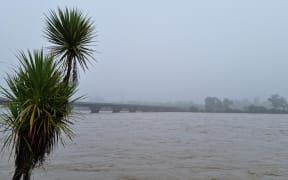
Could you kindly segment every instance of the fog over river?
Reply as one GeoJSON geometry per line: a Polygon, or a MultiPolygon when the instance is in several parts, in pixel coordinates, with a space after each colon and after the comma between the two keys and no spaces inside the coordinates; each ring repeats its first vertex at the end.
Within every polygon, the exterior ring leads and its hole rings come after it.
{"type": "MultiPolygon", "coordinates": [[[[33,180],[164,180],[288,180],[288,115],[246,114],[180,113],[112,113],[103,112],[98,114],[91,114],[87,112],[82,113],[73,126],[75,136],[72,141],[66,140],[65,148],[59,145],[47,160],[44,169],[40,168],[33,171],[33,180]]],[[[11,179],[13,172],[13,158],[8,162],[9,152],[5,151],[0,154],[0,180],[11,179]]],[[[0,136],[0,144],[3,144],[2,134],[0,136]]]]}

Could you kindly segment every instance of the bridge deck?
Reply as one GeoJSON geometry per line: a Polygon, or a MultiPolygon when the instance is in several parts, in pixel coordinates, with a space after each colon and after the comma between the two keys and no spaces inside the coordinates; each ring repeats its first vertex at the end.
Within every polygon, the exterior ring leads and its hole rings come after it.
{"type": "Polygon", "coordinates": [[[103,108],[108,108],[112,109],[112,112],[119,112],[122,110],[127,110],[130,112],[142,111],[143,112],[177,112],[181,111],[179,108],[170,106],[149,105],[133,104],[112,103],[103,103],[97,102],[99,103],[93,102],[78,102],[73,105],[80,107],[89,107],[92,113],[96,113],[100,111],[102,107],[103,108]]]}
{"type": "MultiPolygon", "coordinates": [[[[112,112],[119,112],[125,110],[131,112],[141,111],[144,112],[179,112],[184,111],[177,107],[168,106],[152,105],[132,104],[113,103],[95,102],[77,102],[73,104],[76,107],[85,107],[90,109],[92,113],[98,113],[101,109],[105,108],[106,110],[107,108],[112,110],[112,112]]],[[[6,100],[2,98],[0,98],[0,105],[5,103],[6,100]]]]}

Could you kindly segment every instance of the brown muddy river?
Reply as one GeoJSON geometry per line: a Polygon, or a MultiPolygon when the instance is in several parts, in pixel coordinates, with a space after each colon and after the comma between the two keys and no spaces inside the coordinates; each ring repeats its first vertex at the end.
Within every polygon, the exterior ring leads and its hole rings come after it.
{"type": "MultiPolygon", "coordinates": [[[[60,144],[47,160],[44,168],[34,170],[32,179],[37,180],[288,180],[288,115],[242,114],[171,113],[106,113],[92,114],[83,112],[82,117],[77,119],[73,128],[76,134],[72,141],[67,140],[64,148],[60,144]]],[[[11,179],[13,172],[13,158],[8,162],[9,152],[5,151],[0,154],[0,180],[11,179]]],[[[0,145],[3,144],[2,135],[0,135],[0,145]]]]}

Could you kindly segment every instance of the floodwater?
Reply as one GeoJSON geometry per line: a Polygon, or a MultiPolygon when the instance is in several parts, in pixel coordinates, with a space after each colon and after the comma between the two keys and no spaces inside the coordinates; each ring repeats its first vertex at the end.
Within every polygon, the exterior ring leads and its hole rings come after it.
{"type": "MultiPolygon", "coordinates": [[[[47,160],[44,168],[34,170],[32,179],[37,180],[163,180],[288,180],[288,115],[246,114],[180,113],[106,113],[92,114],[83,112],[81,118],[77,118],[74,126],[75,136],[72,141],[67,140],[64,148],[60,144],[47,160]]],[[[0,180],[11,179],[13,172],[13,158],[8,162],[9,152],[5,151],[0,157],[0,180]]],[[[2,135],[0,135],[0,142],[2,145],[2,135]]]]}

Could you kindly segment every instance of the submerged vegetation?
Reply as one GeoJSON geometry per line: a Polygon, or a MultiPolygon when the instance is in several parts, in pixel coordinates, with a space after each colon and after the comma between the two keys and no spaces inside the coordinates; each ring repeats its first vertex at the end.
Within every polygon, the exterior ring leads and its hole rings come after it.
{"type": "Polygon", "coordinates": [[[7,87],[1,87],[1,94],[5,100],[4,106],[9,110],[4,113],[0,122],[6,138],[3,147],[12,147],[11,151],[15,150],[15,171],[12,180],[19,180],[22,178],[25,180],[30,180],[32,171],[36,167],[43,165],[46,158],[52,151],[59,141],[62,141],[62,134],[66,134],[70,138],[73,133],[70,128],[72,122],[70,119],[72,104],[75,100],[71,100],[77,85],[77,63],[85,70],[88,66],[89,57],[93,59],[92,55],[94,50],[90,48],[92,41],[95,36],[94,27],[91,20],[85,16],[77,9],[67,9],[61,10],[59,7],[58,11],[50,11],[50,16],[47,16],[45,36],[52,45],[49,48],[49,55],[44,54],[43,50],[37,51],[20,52],[17,57],[19,63],[19,67],[15,69],[13,74],[8,74],[6,79],[7,87]],[[71,80],[71,69],[73,72],[73,77],[71,80]]]}

